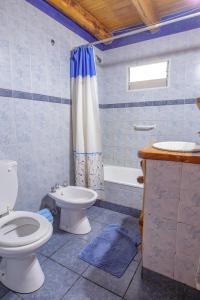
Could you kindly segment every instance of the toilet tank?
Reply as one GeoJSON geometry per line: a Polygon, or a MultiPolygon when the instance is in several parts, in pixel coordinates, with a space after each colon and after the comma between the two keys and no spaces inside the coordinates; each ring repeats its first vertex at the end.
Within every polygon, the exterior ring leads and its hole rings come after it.
{"type": "Polygon", "coordinates": [[[17,163],[16,161],[4,160],[0,160],[0,215],[6,214],[9,210],[13,210],[16,201],[18,190],[17,168],[17,163]]]}

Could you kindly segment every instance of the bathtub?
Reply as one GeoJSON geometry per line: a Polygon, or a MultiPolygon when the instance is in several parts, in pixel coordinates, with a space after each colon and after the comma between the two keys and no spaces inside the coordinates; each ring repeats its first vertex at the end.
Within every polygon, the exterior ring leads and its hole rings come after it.
{"type": "Polygon", "coordinates": [[[105,165],[104,168],[104,179],[106,182],[110,182],[122,185],[125,185],[138,188],[143,188],[143,184],[138,183],[137,181],[137,177],[142,176],[142,173],[141,169],[124,167],[108,165],[105,165]]]}
{"type": "Polygon", "coordinates": [[[123,167],[110,165],[104,165],[104,181],[105,197],[104,201],[111,204],[112,207],[117,206],[115,207],[122,208],[122,213],[124,209],[124,211],[131,212],[130,214],[134,215],[134,214],[138,216],[141,209],[142,209],[143,195],[143,184],[139,184],[137,181],[137,176],[142,176],[142,172],[140,169],[134,168],[123,167]]]}

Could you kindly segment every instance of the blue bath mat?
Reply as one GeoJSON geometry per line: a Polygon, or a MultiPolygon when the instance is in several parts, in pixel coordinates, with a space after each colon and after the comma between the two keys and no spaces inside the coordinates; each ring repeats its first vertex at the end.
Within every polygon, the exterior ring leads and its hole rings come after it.
{"type": "Polygon", "coordinates": [[[100,235],[92,240],[82,251],[79,256],[81,259],[94,266],[100,268],[109,273],[117,277],[121,277],[127,268],[130,263],[137,253],[137,247],[140,242],[140,236],[138,231],[129,230],[119,225],[112,224],[107,226],[100,235]]]}

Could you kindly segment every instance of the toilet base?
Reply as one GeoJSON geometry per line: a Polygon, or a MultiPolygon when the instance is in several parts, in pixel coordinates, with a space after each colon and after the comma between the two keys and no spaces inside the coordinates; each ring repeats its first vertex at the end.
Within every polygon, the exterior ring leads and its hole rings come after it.
{"type": "Polygon", "coordinates": [[[21,258],[20,257],[14,258],[3,258],[0,264],[0,280],[3,284],[5,286],[11,290],[20,293],[30,293],[35,291],[39,289],[43,285],[45,277],[38,260],[35,255],[31,255],[21,258]]]}
{"type": "Polygon", "coordinates": [[[85,234],[90,232],[91,231],[91,227],[87,216],[86,213],[86,209],[78,209],[80,210],[75,209],[65,208],[61,208],[60,225],[60,229],[66,231],[70,233],[77,234],[85,234]]]}

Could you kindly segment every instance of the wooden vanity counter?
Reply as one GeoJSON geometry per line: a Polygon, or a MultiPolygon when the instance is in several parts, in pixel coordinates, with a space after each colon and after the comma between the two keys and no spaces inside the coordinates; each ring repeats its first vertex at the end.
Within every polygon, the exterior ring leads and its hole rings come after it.
{"type": "Polygon", "coordinates": [[[150,146],[151,147],[142,148],[144,149],[139,150],[138,155],[140,158],[154,160],[158,160],[171,161],[187,163],[200,164],[200,152],[193,153],[179,152],[174,152],[159,150],[154,148],[150,146]]]}

